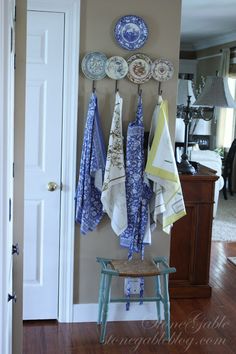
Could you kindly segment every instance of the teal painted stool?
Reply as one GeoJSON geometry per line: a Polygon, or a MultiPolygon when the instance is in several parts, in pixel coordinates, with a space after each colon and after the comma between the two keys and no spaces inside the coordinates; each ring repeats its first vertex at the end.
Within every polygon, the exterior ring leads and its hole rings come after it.
{"type": "Polygon", "coordinates": [[[117,260],[98,258],[97,259],[101,266],[101,277],[100,282],[98,303],[99,307],[98,312],[98,324],[101,325],[100,343],[105,343],[106,327],[109,307],[109,303],[114,302],[127,302],[127,297],[119,298],[111,298],[111,284],[113,276],[124,277],[154,277],[155,281],[155,296],[151,297],[142,297],[144,298],[137,297],[128,299],[131,302],[156,302],[157,310],[157,318],[160,322],[160,303],[162,302],[164,306],[165,330],[165,338],[168,342],[170,339],[170,308],[168,284],[168,278],[170,273],[176,272],[175,268],[169,266],[165,257],[156,257],[151,260],[133,260],[129,261],[125,260],[117,260]],[[164,279],[161,286],[161,276],[164,279]]]}

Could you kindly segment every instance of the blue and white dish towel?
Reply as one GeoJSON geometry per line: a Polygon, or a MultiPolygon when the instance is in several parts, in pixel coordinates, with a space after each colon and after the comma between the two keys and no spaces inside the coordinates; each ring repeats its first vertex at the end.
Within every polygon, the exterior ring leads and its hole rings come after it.
{"type": "Polygon", "coordinates": [[[81,156],[79,180],[76,195],[76,214],[75,216],[76,222],[80,223],[80,229],[82,234],[86,234],[90,231],[93,231],[101,220],[103,215],[103,208],[101,200],[101,194],[106,160],[106,156],[104,140],[101,129],[97,98],[96,94],[92,92],[90,99],[88,109],[81,156]]]}
{"type": "Polygon", "coordinates": [[[137,111],[135,120],[129,124],[127,135],[126,160],[126,191],[127,203],[128,223],[128,227],[120,236],[120,245],[129,249],[128,259],[131,259],[134,252],[141,253],[143,258],[144,246],[145,243],[150,243],[149,205],[149,201],[152,195],[152,191],[144,174],[144,133],[142,97],[139,96],[137,111]]]}

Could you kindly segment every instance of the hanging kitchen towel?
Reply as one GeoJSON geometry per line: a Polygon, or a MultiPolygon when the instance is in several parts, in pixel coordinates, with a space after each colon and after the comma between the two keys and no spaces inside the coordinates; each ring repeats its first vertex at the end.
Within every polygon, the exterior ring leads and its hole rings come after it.
{"type": "Polygon", "coordinates": [[[109,138],[109,143],[107,153],[107,157],[101,199],[103,206],[103,210],[107,213],[111,220],[111,225],[114,232],[119,236],[127,227],[127,212],[125,179],[126,180],[125,174],[124,157],[122,127],[122,110],[123,100],[117,91],[115,100],[115,104],[109,138]]]}
{"type": "Polygon", "coordinates": [[[186,215],[185,206],[183,198],[182,191],[177,168],[175,160],[168,127],[168,105],[167,101],[162,101],[161,104],[156,106],[153,115],[153,120],[156,127],[155,133],[150,151],[149,152],[146,167],[147,176],[153,182],[153,189],[155,197],[151,206],[152,217],[155,223],[160,222],[164,231],[169,234],[171,227],[175,221],[186,215]]]}
{"type": "Polygon", "coordinates": [[[149,154],[154,137],[157,125],[157,118],[159,114],[160,107],[163,100],[161,95],[158,95],[157,102],[152,118],[151,123],[148,139],[148,152],[149,154]]]}
{"type": "MultiPolygon", "coordinates": [[[[151,123],[148,139],[148,154],[149,154],[155,134],[157,126],[157,118],[159,114],[161,103],[163,100],[161,95],[158,95],[157,104],[153,113],[151,123]]],[[[149,180],[150,185],[153,191],[153,194],[149,204],[150,212],[149,218],[149,222],[151,227],[151,231],[152,231],[157,227],[156,222],[154,222],[154,215],[155,205],[159,205],[158,197],[156,192],[157,184],[151,180],[149,180]]]]}
{"type": "Polygon", "coordinates": [[[147,180],[144,175],[144,150],[143,146],[144,138],[143,112],[142,99],[140,94],[139,99],[135,122],[129,123],[127,135],[126,160],[126,189],[127,203],[128,223],[128,227],[120,236],[120,245],[129,249],[129,253],[128,258],[131,259],[134,252],[141,253],[143,257],[144,242],[149,243],[150,237],[146,234],[150,235],[149,222],[148,224],[149,216],[149,210],[148,206],[152,193],[147,180]]]}
{"type": "Polygon", "coordinates": [[[80,223],[81,234],[85,234],[94,230],[100,221],[103,215],[103,209],[101,201],[101,192],[103,181],[106,157],[105,146],[101,128],[99,115],[97,97],[95,93],[92,93],[89,103],[85,130],[81,156],[79,180],[76,195],[76,222],[80,223]]]}

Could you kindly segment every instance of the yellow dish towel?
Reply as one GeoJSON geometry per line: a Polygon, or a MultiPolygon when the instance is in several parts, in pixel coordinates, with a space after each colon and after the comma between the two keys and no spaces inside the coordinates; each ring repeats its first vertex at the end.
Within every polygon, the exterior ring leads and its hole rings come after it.
{"type": "Polygon", "coordinates": [[[182,217],[186,214],[185,206],[180,182],[169,132],[168,123],[168,103],[165,99],[161,104],[156,106],[153,114],[152,123],[156,127],[154,136],[150,151],[149,150],[148,158],[145,170],[149,179],[153,181],[154,199],[151,206],[151,213],[155,224],[159,223],[162,225],[163,231],[169,234],[173,223],[182,217]]]}

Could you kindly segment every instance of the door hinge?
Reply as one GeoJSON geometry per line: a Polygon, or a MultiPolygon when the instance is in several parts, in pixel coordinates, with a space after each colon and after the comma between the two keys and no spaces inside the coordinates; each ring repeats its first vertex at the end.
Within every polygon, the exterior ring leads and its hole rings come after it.
{"type": "Polygon", "coordinates": [[[15,244],[13,244],[12,247],[12,255],[16,254],[18,256],[20,253],[19,248],[19,244],[17,243],[15,244]]]}
{"type": "Polygon", "coordinates": [[[11,295],[12,294],[8,294],[8,302],[13,301],[16,303],[17,299],[16,293],[15,292],[11,295]]]}
{"type": "Polygon", "coordinates": [[[15,4],[14,15],[14,21],[16,21],[16,15],[17,11],[16,6],[15,4]]]}
{"type": "Polygon", "coordinates": [[[12,207],[12,202],[10,197],[9,200],[9,222],[11,221],[12,213],[12,209],[11,211],[12,207]]]}

